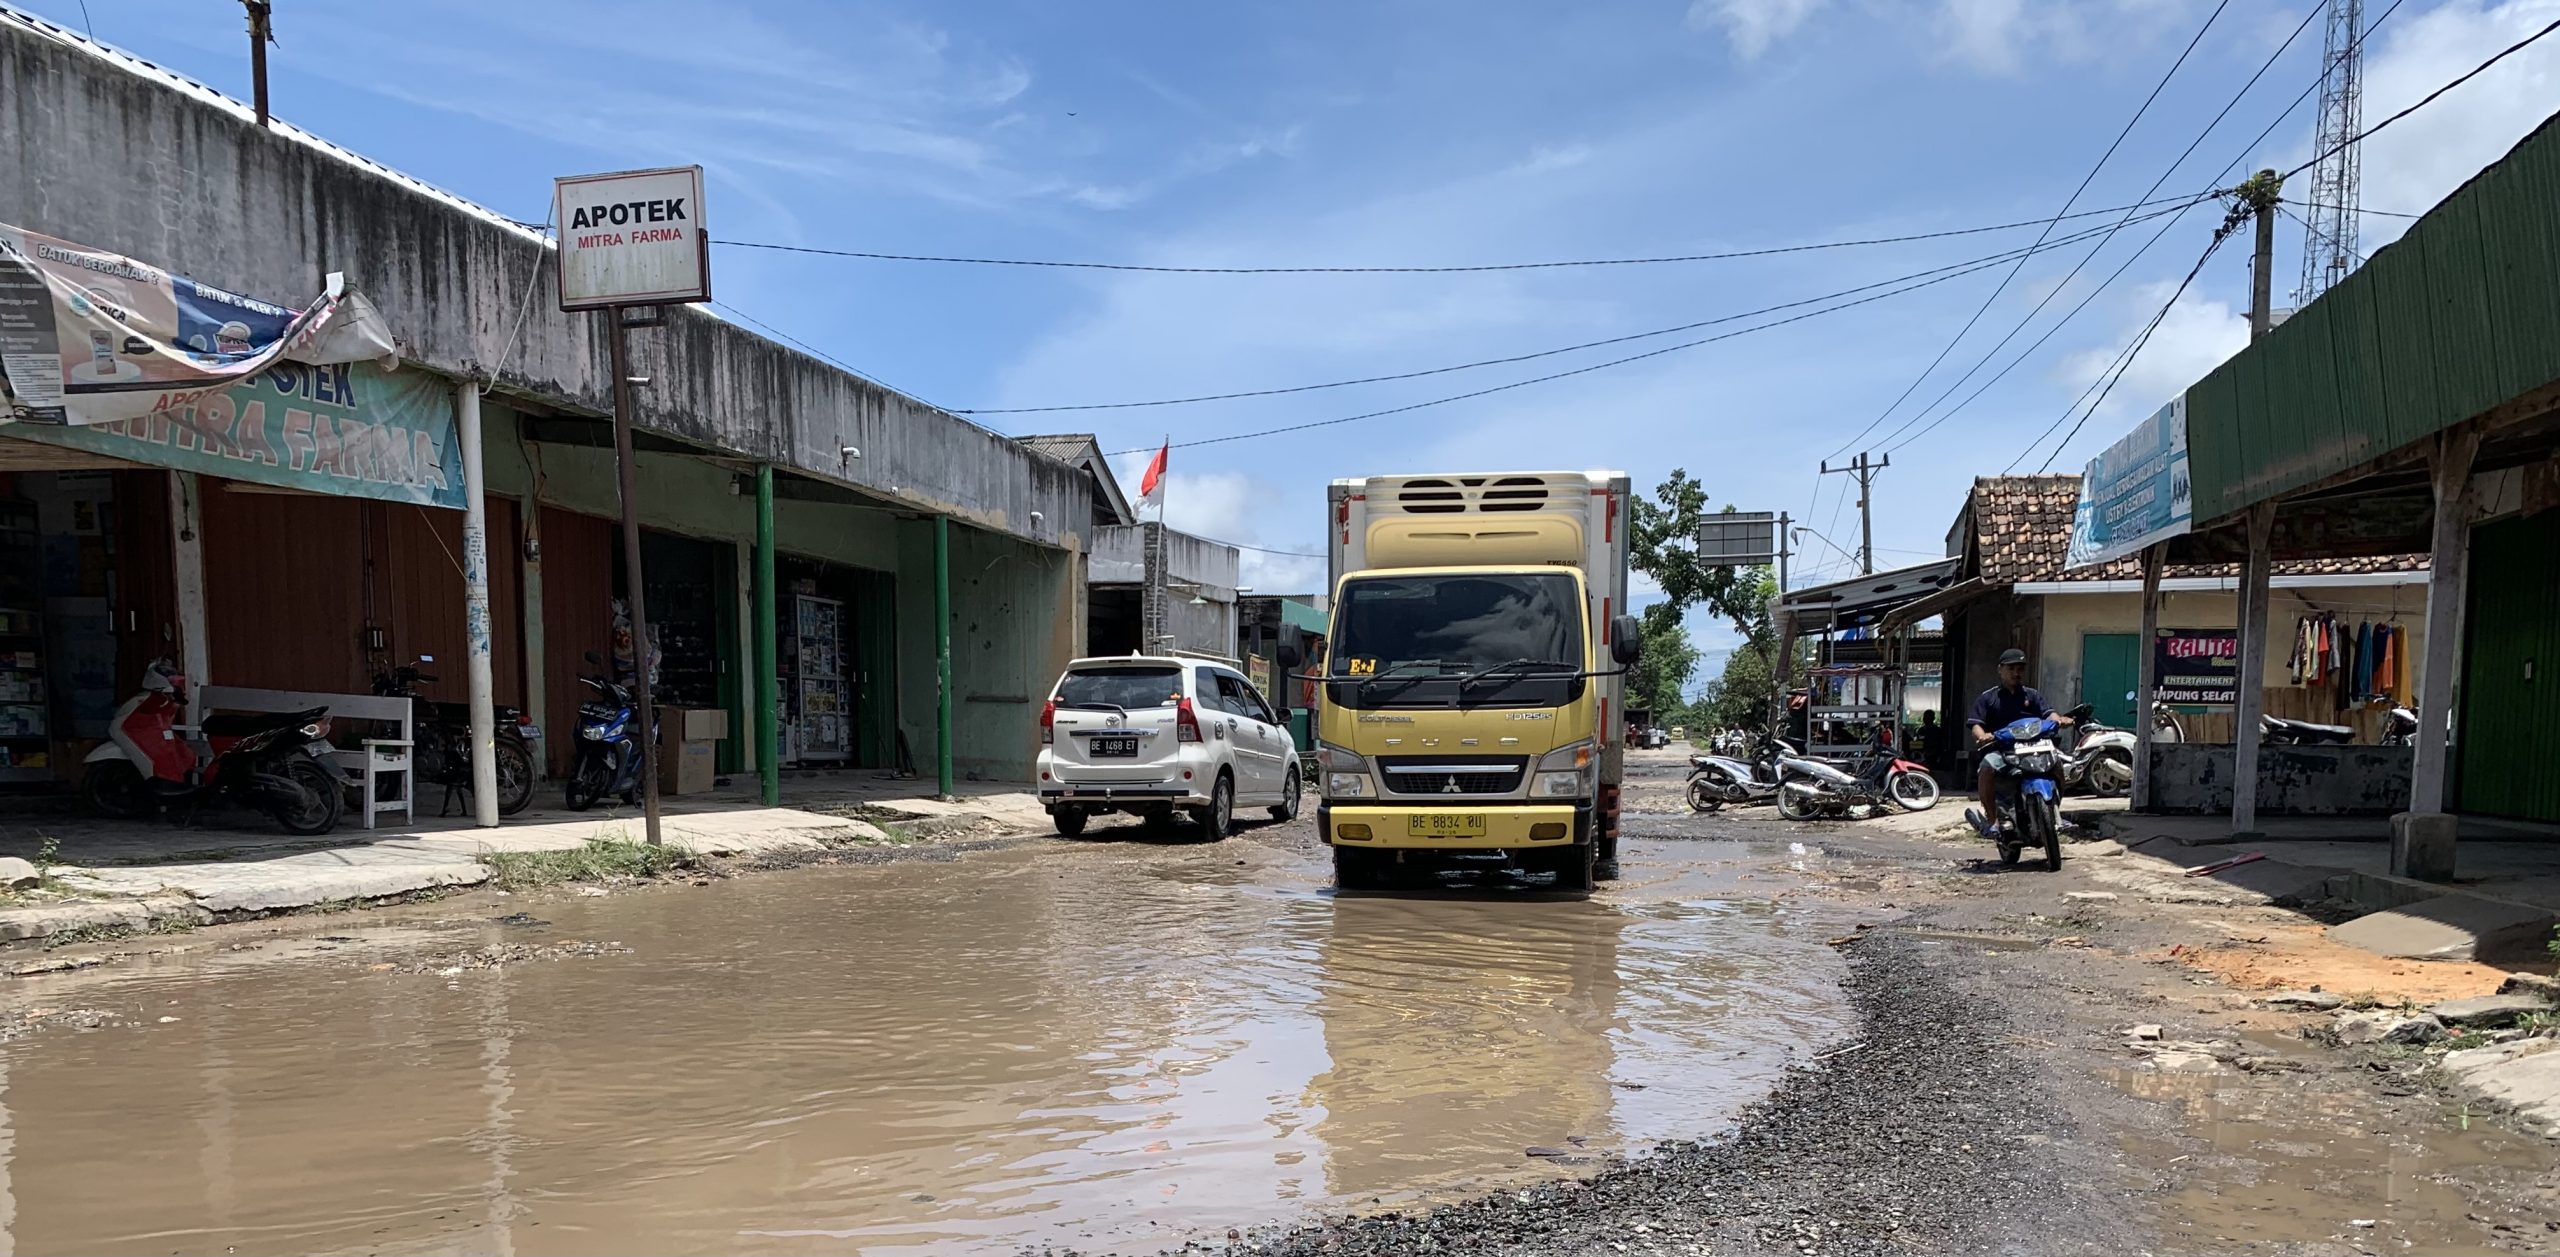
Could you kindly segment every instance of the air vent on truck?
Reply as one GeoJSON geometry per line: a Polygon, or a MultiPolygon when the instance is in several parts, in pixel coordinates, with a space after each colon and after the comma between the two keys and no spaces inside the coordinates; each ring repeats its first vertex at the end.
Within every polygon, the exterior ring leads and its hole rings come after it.
{"type": "Polygon", "coordinates": [[[1535,476],[1504,476],[1500,477],[1420,478],[1405,481],[1395,495],[1396,506],[1408,513],[1451,514],[1505,512],[1533,512],[1547,508],[1551,490],[1543,478],[1535,476]]]}

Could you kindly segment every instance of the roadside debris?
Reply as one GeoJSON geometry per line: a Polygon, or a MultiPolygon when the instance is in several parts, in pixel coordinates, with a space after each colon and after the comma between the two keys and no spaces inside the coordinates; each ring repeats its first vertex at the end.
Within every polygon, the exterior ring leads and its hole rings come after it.
{"type": "Polygon", "coordinates": [[[2426,1044],[2443,1036],[2445,1027],[2436,1017],[2424,1014],[2413,1015],[2391,1010],[2365,1010],[2340,1013],[2329,1030],[2337,1042],[2344,1045],[2388,1044],[2426,1044]]]}

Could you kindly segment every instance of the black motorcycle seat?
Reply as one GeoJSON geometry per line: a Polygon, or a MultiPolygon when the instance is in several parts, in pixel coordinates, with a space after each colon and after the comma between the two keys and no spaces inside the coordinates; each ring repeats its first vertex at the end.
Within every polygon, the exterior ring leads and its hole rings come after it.
{"type": "Polygon", "coordinates": [[[223,712],[205,716],[200,723],[201,732],[207,736],[244,737],[281,728],[293,728],[319,720],[327,714],[328,707],[317,707],[303,711],[283,713],[255,713],[223,712]]]}

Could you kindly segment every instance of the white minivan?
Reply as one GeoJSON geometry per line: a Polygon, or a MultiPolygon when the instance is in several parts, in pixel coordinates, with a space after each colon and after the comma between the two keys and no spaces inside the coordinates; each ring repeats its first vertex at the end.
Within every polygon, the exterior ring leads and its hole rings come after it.
{"type": "Polygon", "coordinates": [[[1243,675],[1222,664],[1194,658],[1134,655],[1074,660],[1062,674],[1041,714],[1037,774],[1038,794],[1061,835],[1078,835],[1092,815],[1119,812],[1141,816],[1151,829],[1169,826],[1183,812],[1213,841],[1229,836],[1237,807],[1263,807],[1276,822],[1296,817],[1303,783],[1296,748],[1287,724],[1243,675]]]}

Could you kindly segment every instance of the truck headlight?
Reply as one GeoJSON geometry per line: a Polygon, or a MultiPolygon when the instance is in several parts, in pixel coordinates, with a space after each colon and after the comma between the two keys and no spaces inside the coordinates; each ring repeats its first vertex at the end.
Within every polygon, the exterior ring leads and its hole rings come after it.
{"type": "Polygon", "coordinates": [[[1327,798],[1375,798],[1375,791],[1368,764],[1363,756],[1343,748],[1329,744],[1319,743],[1317,753],[1319,765],[1324,774],[1325,794],[1327,798]]]}
{"type": "Polygon", "coordinates": [[[1550,752],[1539,759],[1530,794],[1534,799],[1576,799],[1592,797],[1595,749],[1591,741],[1582,741],[1550,752]]]}

